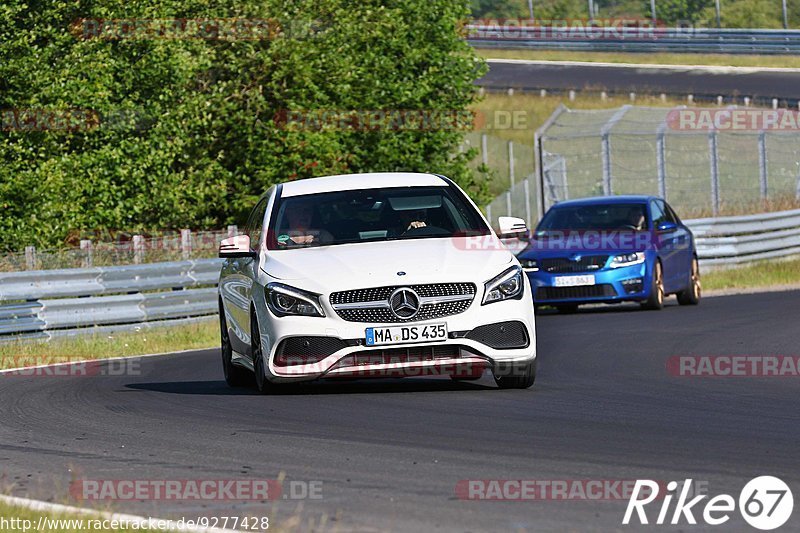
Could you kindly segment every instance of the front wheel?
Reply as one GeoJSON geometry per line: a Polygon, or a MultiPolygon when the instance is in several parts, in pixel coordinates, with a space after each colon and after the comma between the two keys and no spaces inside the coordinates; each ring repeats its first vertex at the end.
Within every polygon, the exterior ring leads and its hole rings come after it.
{"type": "Polygon", "coordinates": [[[680,305],[697,305],[701,298],[701,286],[699,270],[699,266],[697,258],[693,258],[691,268],[689,283],[687,289],[678,293],[677,298],[680,305]]]}
{"type": "Polygon", "coordinates": [[[526,365],[521,369],[516,369],[508,375],[495,375],[494,378],[497,385],[500,389],[526,389],[530,387],[534,384],[536,375],[536,358],[532,362],[526,365]]]}
{"type": "Polygon", "coordinates": [[[250,377],[247,370],[234,364],[232,361],[233,352],[225,317],[224,311],[220,303],[220,327],[222,363],[224,376],[226,383],[231,387],[240,387],[247,384],[250,377]]]}
{"type": "Polygon", "coordinates": [[[663,273],[661,263],[657,261],[654,267],[651,284],[650,297],[641,305],[646,309],[655,310],[659,310],[663,308],[664,298],[664,292],[663,273]]]}
{"type": "Polygon", "coordinates": [[[275,385],[270,382],[266,375],[266,370],[264,366],[264,361],[259,329],[255,313],[251,317],[251,349],[256,387],[261,394],[268,394],[274,391],[275,385]]]}

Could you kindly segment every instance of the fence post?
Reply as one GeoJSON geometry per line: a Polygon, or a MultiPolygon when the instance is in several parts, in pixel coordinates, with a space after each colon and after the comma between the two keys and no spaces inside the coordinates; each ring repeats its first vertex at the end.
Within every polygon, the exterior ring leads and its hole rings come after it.
{"type": "Polygon", "coordinates": [[[80,241],[80,249],[83,253],[82,262],[82,268],[91,268],[93,265],[92,240],[84,239],[80,241]]]}
{"type": "Polygon", "coordinates": [[[491,203],[486,206],[486,216],[489,222],[490,226],[494,227],[493,226],[492,211],[492,207],[491,203]]]}
{"type": "Polygon", "coordinates": [[[712,129],[708,135],[709,151],[711,178],[711,194],[712,212],[713,216],[717,216],[719,211],[720,201],[718,162],[717,131],[712,129]]]}
{"type": "Polygon", "coordinates": [[[523,182],[523,190],[525,198],[525,206],[526,224],[530,229],[532,225],[531,214],[530,189],[529,183],[529,179],[527,177],[523,182]]]}
{"type": "Polygon", "coordinates": [[[610,133],[615,124],[621,120],[625,114],[632,106],[630,104],[620,107],[604,125],[601,130],[601,156],[603,168],[603,190],[605,195],[609,195],[613,194],[612,179],[611,156],[610,149],[610,133]]]}
{"type": "Polygon", "coordinates": [[[133,260],[134,264],[141,264],[144,259],[144,240],[142,235],[134,235],[132,240],[133,248],[133,260]]]}
{"type": "Polygon", "coordinates": [[[657,137],[656,152],[657,172],[659,196],[665,199],[667,198],[666,178],[665,157],[665,140],[664,123],[658,129],[657,137]]]}
{"type": "Polygon", "coordinates": [[[238,229],[237,225],[228,225],[227,228],[227,237],[229,238],[234,237],[238,235],[238,229]]]}
{"type": "Polygon", "coordinates": [[[508,149],[509,171],[510,185],[513,190],[515,183],[515,165],[514,156],[513,141],[508,141],[508,149]]]}
{"type": "Polygon", "coordinates": [[[543,215],[544,201],[544,189],[543,180],[544,180],[541,144],[541,137],[537,131],[534,135],[534,165],[535,187],[537,195],[537,215],[538,219],[541,219],[543,215]]]}
{"type": "Polygon", "coordinates": [[[507,216],[512,216],[511,191],[507,191],[505,197],[506,195],[506,206],[507,216]]]}
{"type": "Polygon", "coordinates": [[[607,196],[612,194],[611,177],[610,145],[609,133],[604,133],[601,138],[601,150],[603,189],[603,193],[607,196]]]}
{"type": "Polygon", "coordinates": [[[182,259],[187,260],[190,258],[191,253],[192,249],[191,236],[191,229],[181,229],[181,245],[182,259]]]}
{"type": "Polygon", "coordinates": [[[758,138],[759,164],[760,195],[762,200],[766,200],[768,196],[767,165],[766,140],[766,135],[765,131],[760,131],[758,138]]]}
{"type": "Polygon", "coordinates": [[[36,254],[36,246],[25,246],[25,252],[26,270],[36,270],[36,265],[37,261],[36,254]]]}
{"type": "Polygon", "coordinates": [[[481,141],[482,163],[488,167],[488,137],[485,133],[481,135],[481,141]]]}

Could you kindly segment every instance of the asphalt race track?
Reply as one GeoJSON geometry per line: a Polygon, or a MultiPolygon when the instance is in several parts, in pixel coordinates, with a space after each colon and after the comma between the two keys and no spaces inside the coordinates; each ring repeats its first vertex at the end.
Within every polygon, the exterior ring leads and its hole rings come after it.
{"type": "MultiPolygon", "coordinates": [[[[473,384],[426,378],[312,384],[287,395],[259,397],[252,389],[229,390],[223,382],[216,349],[140,360],[140,376],[0,376],[0,480],[15,495],[68,503],[68,487],[71,479],[271,479],[284,472],[287,480],[322,481],[322,500],[260,502],[111,502],[112,509],[162,517],[245,514],[270,516],[274,523],[292,516],[328,522],[321,530],[366,531],[753,531],[736,512],[725,526],[621,526],[626,501],[465,501],[456,497],[457,482],[470,479],[619,480],[648,478],[665,481],[690,478],[707,483],[708,493],[738,495],[747,480],[760,475],[778,475],[794,489],[795,503],[800,497],[800,377],[677,378],[666,371],[666,358],[676,355],[798,355],[800,291],[708,298],[695,308],[679,307],[671,297],[664,311],[651,312],[628,306],[583,310],[574,315],[544,314],[538,317],[539,376],[532,390],[498,391],[488,375],[473,384]]],[[[800,530],[799,509],[780,531],[800,530]]]]}
{"type": "Polygon", "coordinates": [[[639,93],[682,95],[692,94],[697,97],[714,98],[718,95],[729,96],[752,97],[763,103],[773,98],[787,101],[794,106],[798,100],[797,88],[800,83],[800,72],[749,69],[745,72],[725,69],[659,68],[613,66],[567,65],[517,62],[497,60],[491,60],[489,72],[476,83],[488,89],[503,90],[509,88],[535,90],[542,89],[562,91],[573,89],[578,90],[602,90],[626,94],[631,91],[639,93]]]}

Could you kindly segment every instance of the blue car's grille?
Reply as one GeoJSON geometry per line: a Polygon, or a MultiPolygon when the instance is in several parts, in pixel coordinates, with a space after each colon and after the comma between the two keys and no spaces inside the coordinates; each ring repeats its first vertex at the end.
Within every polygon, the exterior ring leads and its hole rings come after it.
{"type": "Polygon", "coordinates": [[[604,267],[609,257],[608,255],[589,255],[587,256],[582,256],[577,260],[568,257],[548,258],[541,259],[539,263],[541,269],[547,272],[555,273],[589,272],[598,270],[604,267]]]}
{"type": "Polygon", "coordinates": [[[613,286],[609,284],[600,284],[591,286],[557,287],[539,287],[536,293],[535,300],[538,302],[552,300],[581,299],[590,298],[613,297],[617,295],[613,286]]]}

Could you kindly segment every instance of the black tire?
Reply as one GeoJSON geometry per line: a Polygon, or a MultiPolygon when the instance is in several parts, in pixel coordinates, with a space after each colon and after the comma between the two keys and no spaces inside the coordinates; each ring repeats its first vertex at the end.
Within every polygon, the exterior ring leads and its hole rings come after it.
{"type": "Polygon", "coordinates": [[[495,382],[500,389],[526,389],[530,387],[534,384],[536,376],[536,358],[532,362],[525,366],[521,373],[512,373],[508,375],[494,375],[495,382]]]}
{"type": "Polygon", "coordinates": [[[660,261],[656,261],[653,271],[651,286],[650,295],[646,301],[641,304],[643,308],[651,310],[659,310],[663,308],[665,295],[663,281],[663,271],[660,261]]]}
{"type": "Polygon", "coordinates": [[[572,314],[578,311],[579,304],[565,304],[563,305],[557,305],[555,306],[558,312],[564,314],[572,314]]]}
{"type": "Polygon", "coordinates": [[[262,350],[259,330],[256,316],[253,312],[251,315],[251,349],[255,378],[256,389],[262,394],[268,394],[273,392],[275,387],[267,378],[264,366],[264,360],[262,350]]]}
{"type": "Polygon", "coordinates": [[[220,301],[220,326],[221,348],[221,354],[224,378],[227,384],[231,387],[239,387],[247,385],[251,381],[251,377],[247,369],[235,365],[232,361],[233,352],[227,327],[224,311],[220,301]]]}
{"type": "Polygon", "coordinates": [[[699,264],[696,257],[692,259],[691,270],[687,289],[677,294],[677,298],[680,305],[698,305],[701,298],[702,290],[700,279],[699,264]]]}

